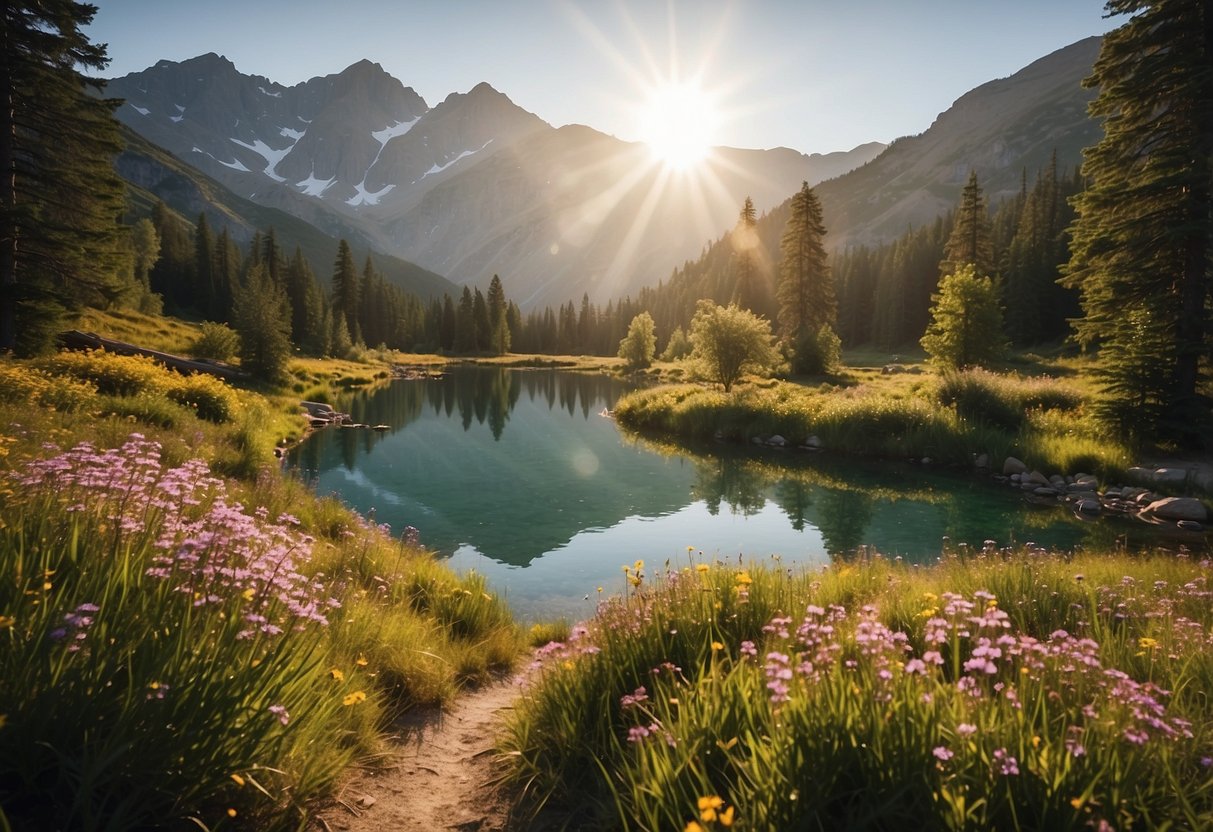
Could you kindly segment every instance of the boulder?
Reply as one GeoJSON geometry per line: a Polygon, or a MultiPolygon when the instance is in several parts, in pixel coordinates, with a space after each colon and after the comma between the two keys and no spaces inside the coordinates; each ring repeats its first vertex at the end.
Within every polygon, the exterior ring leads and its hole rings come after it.
{"type": "Polygon", "coordinates": [[[822,441],[815,435],[811,435],[805,439],[804,445],[810,448],[819,449],[822,447],[822,441]]]}
{"type": "Polygon", "coordinates": [[[1055,496],[1059,493],[1055,488],[1048,486],[1036,486],[1033,492],[1036,496],[1047,497],[1055,496]]]}
{"type": "Polygon", "coordinates": [[[974,462],[974,467],[981,470],[987,469],[989,466],[989,454],[982,453],[975,457],[974,462]]]}
{"type": "Polygon", "coordinates": [[[1007,457],[1003,466],[1003,475],[1020,474],[1027,472],[1027,466],[1021,461],[1013,457],[1007,457]]]}
{"type": "Polygon", "coordinates": [[[786,447],[789,443],[782,435],[776,434],[770,437],[767,441],[768,445],[781,448],[786,447]]]}
{"type": "Polygon", "coordinates": [[[1154,469],[1137,466],[1127,469],[1126,475],[1129,480],[1141,484],[1153,484],[1154,469]]]}
{"type": "Polygon", "coordinates": [[[1049,484],[1058,489],[1064,489],[1066,485],[1066,479],[1062,476],[1056,474],[1048,477],[1049,484]]]}
{"type": "Polygon", "coordinates": [[[1188,482],[1188,470],[1181,468],[1157,468],[1153,474],[1153,484],[1158,485],[1163,485],[1174,488],[1181,488],[1188,482]]]}
{"type": "Polygon", "coordinates": [[[1050,485],[1050,481],[1040,472],[1034,469],[1027,477],[1027,481],[1035,484],[1039,486],[1045,486],[1050,485]]]}
{"type": "Polygon", "coordinates": [[[1099,500],[1087,498],[1078,501],[1076,508],[1080,513],[1093,515],[1101,513],[1101,505],[1099,500]]]}
{"type": "Polygon", "coordinates": [[[763,438],[759,436],[755,436],[751,438],[751,442],[756,445],[764,444],[763,438]]]}
{"type": "Polygon", "coordinates": [[[1194,498],[1176,497],[1169,497],[1152,502],[1144,509],[1143,513],[1157,518],[1171,520],[1204,522],[1208,516],[1207,510],[1202,502],[1194,498]]]}

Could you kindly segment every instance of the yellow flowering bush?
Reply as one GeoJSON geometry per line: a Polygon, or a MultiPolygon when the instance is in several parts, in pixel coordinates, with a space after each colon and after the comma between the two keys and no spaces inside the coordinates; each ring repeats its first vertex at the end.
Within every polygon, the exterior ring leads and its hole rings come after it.
{"type": "Polygon", "coordinates": [[[170,372],[157,365],[152,358],[141,356],[125,356],[99,351],[65,352],[33,362],[35,367],[57,375],[68,376],[93,384],[102,395],[133,396],[143,393],[163,393],[170,385],[170,372]]]}
{"type": "Polygon", "coordinates": [[[235,393],[225,382],[213,376],[202,374],[195,374],[182,377],[171,385],[166,392],[167,398],[193,409],[201,419],[217,423],[226,423],[234,420],[240,408],[240,403],[235,393]]]}
{"type": "Polygon", "coordinates": [[[95,400],[97,392],[96,387],[89,382],[68,378],[57,378],[49,373],[31,367],[14,364],[0,364],[0,399],[9,402],[27,401],[31,404],[67,412],[73,412],[84,408],[95,400]]]}

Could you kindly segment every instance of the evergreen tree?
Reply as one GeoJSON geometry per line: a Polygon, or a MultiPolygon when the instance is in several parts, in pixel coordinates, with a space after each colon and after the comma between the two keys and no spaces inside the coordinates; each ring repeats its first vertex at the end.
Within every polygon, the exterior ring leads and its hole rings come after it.
{"type": "Polygon", "coordinates": [[[98,85],[79,71],[105,68],[108,62],[105,45],[92,44],[82,30],[92,22],[97,6],[67,0],[13,0],[4,4],[0,24],[0,193],[0,352],[17,350],[26,354],[46,348],[63,312],[81,302],[109,302],[128,290],[119,273],[124,257],[118,220],[123,210],[123,186],[111,162],[122,146],[113,112],[119,102],[90,94],[98,85]]]}
{"type": "Polygon", "coordinates": [[[506,354],[510,349],[511,339],[508,317],[508,305],[501,280],[498,275],[494,274],[489,287],[487,299],[490,328],[490,351],[498,355],[506,354]]]}
{"type": "Polygon", "coordinates": [[[791,201],[791,212],[782,237],[780,279],[777,289],[779,308],[778,318],[781,335],[792,342],[798,341],[807,334],[815,333],[824,326],[834,326],[836,314],[836,301],[823,241],[825,233],[820,202],[806,181],[791,201]]]}
{"type": "Polygon", "coordinates": [[[968,181],[962,192],[960,203],[955,214],[951,234],[945,246],[943,258],[939,265],[940,275],[955,274],[964,264],[973,264],[978,275],[990,275],[994,273],[995,265],[991,222],[986,204],[975,171],[971,171],[968,181]]]}
{"type": "Polygon", "coordinates": [[[473,325],[475,348],[476,352],[484,352],[489,349],[491,334],[491,324],[489,319],[488,308],[483,294],[477,286],[473,292],[473,325]]]}
{"type": "Polygon", "coordinates": [[[972,264],[967,264],[954,274],[941,278],[938,295],[933,296],[932,320],[920,342],[933,362],[942,367],[958,369],[985,365],[1001,356],[1006,350],[1006,340],[1002,333],[1002,316],[995,287],[991,278],[978,276],[972,264]]]}
{"type": "Polygon", "coordinates": [[[730,236],[733,250],[733,288],[730,302],[761,315],[770,306],[768,289],[765,284],[762,271],[761,242],[757,230],[756,211],[751,198],[747,196],[740,211],[738,221],[730,236]]]}
{"type": "Polygon", "coordinates": [[[287,363],[291,357],[289,305],[284,291],[272,281],[265,266],[262,262],[252,267],[237,295],[235,327],[241,339],[241,367],[258,379],[276,384],[285,380],[287,363]]]}
{"type": "Polygon", "coordinates": [[[456,313],[455,339],[454,348],[457,353],[466,354],[474,352],[476,348],[476,333],[474,311],[474,301],[470,288],[465,285],[461,293],[456,313]]]}
{"type": "Polygon", "coordinates": [[[352,337],[356,327],[359,308],[359,282],[350,246],[346,240],[340,239],[337,255],[334,265],[331,284],[332,305],[335,317],[340,317],[344,319],[347,334],[352,337]]]}
{"type": "Polygon", "coordinates": [[[1106,415],[1140,439],[1176,438],[1192,443],[1209,441],[1210,405],[1199,394],[1203,361],[1210,357],[1213,242],[1213,10],[1205,0],[1109,0],[1107,13],[1133,15],[1128,21],[1104,37],[1099,58],[1084,84],[1101,90],[1089,108],[1092,115],[1103,119],[1104,137],[1085,153],[1083,171],[1090,185],[1075,201],[1077,212],[1066,285],[1080,290],[1083,316],[1075,325],[1081,343],[1101,345],[1106,415]]]}
{"type": "Polygon", "coordinates": [[[227,312],[226,308],[220,309],[217,300],[218,293],[215,277],[214,239],[205,212],[200,212],[195,226],[194,239],[194,254],[195,302],[200,312],[210,320],[216,320],[227,312]]]}

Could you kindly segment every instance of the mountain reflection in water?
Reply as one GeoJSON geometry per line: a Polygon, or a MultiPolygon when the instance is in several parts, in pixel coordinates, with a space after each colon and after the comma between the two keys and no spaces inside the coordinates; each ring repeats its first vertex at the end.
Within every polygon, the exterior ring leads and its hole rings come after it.
{"type": "Polygon", "coordinates": [[[339,403],[360,424],[389,426],[387,431],[336,427],[318,431],[290,454],[287,461],[322,494],[336,493],[350,506],[397,530],[418,527],[423,544],[450,558],[454,567],[481,570],[523,617],[588,615],[601,585],[607,593],[622,590],[621,564],[644,558],[653,568],[686,565],[692,556],[753,563],[777,555],[781,565],[843,559],[862,545],[921,562],[938,556],[943,536],[977,546],[990,537],[1001,544],[1030,540],[1047,546],[1110,545],[1132,528],[1125,524],[1081,522],[1062,511],[1031,506],[989,482],[902,465],[718,445],[692,450],[664,448],[622,433],[613,420],[602,416],[629,387],[607,375],[457,366],[441,380],[399,381],[339,403]]]}

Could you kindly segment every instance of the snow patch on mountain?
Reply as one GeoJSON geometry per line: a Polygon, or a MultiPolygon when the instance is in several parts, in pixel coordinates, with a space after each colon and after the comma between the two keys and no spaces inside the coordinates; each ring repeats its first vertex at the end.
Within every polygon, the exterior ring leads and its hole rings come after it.
{"type": "Polygon", "coordinates": [[[375,192],[371,192],[366,189],[365,179],[356,186],[356,194],[345,202],[352,207],[357,207],[365,205],[370,206],[378,205],[380,199],[395,188],[395,184],[389,184],[375,192]]]}
{"type": "Polygon", "coordinates": [[[192,152],[200,153],[211,158],[220,164],[232,169],[242,172],[252,172],[237,159],[231,162],[226,162],[217,158],[212,154],[196,146],[192,146],[192,152]]]}
{"type": "Polygon", "coordinates": [[[383,129],[372,132],[372,137],[382,146],[386,145],[391,139],[404,135],[422,118],[418,116],[409,121],[401,121],[394,124],[390,124],[383,129]]]}
{"type": "Polygon", "coordinates": [[[290,128],[284,127],[280,129],[280,135],[291,139],[295,142],[302,138],[306,131],[307,130],[301,131],[290,128]]]}
{"type": "Polygon", "coordinates": [[[306,195],[316,197],[321,197],[325,191],[331,186],[336,179],[335,175],[326,180],[321,180],[316,177],[314,167],[308,178],[296,183],[296,187],[300,188],[301,192],[306,195]]]}
{"type": "Polygon", "coordinates": [[[141,114],[141,115],[146,116],[150,114],[150,110],[146,108],[140,107],[128,101],[127,103],[135,110],[141,114]]]}
{"type": "Polygon", "coordinates": [[[435,164],[421,176],[421,179],[441,172],[445,170],[461,160],[482,150],[492,142],[492,138],[480,148],[476,150],[466,150],[461,152],[453,159],[440,165],[435,164]]]}
{"type": "Polygon", "coordinates": [[[267,96],[276,98],[280,98],[282,94],[281,92],[272,92],[268,90],[263,86],[258,86],[258,90],[262,93],[267,96]]]}
{"type": "Polygon", "coordinates": [[[278,182],[285,182],[285,178],[276,173],[275,168],[295,146],[295,141],[281,149],[272,148],[259,138],[251,144],[233,137],[230,141],[257,153],[266,160],[267,165],[263,172],[268,176],[278,182]]]}

